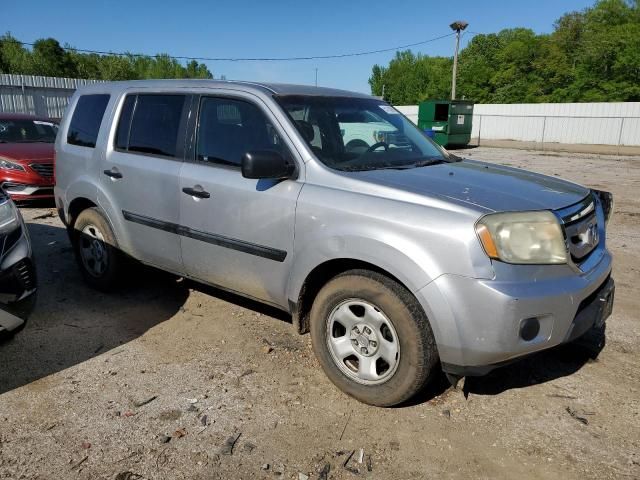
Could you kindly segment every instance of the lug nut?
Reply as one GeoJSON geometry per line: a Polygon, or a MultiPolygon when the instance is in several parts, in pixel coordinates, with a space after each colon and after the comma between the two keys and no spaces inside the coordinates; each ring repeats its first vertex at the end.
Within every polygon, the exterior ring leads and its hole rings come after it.
{"type": "Polygon", "coordinates": [[[371,330],[367,327],[365,325],[364,330],[364,331],[367,335],[370,334],[371,334],[371,330]]]}
{"type": "Polygon", "coordinates": [[[363,354],[367,354],[368,352],[366,347],[362,347],[361,349],[361,353],[363,354]]]}
{"type": "Polygon", "coordinates": [[[370,345],[375,348],[377,346],[377,342],[373,341],[370,341],[370,345]]]}

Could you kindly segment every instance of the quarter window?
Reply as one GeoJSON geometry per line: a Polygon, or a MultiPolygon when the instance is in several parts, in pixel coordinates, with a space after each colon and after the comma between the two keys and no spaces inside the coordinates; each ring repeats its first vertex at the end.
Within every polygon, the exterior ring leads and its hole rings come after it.
{"type": "Polygon", "coordinates": [[[287,155],[283,141],[272,124],[258,107],[251,103],[239,100],[224,98],[204,97],[201,102],[197,141],[196,158],[200,161],[226,165],[239,166],[242,158],[246,152],[260,150],[275,150],[283,155],[287,155]]]}
{"type": "Polygon", "coordinates": [[[74,111],[67,134],[67,143],[75,145],[93,148],[95,147],[100,127],[110,96],[106,94],[97,94],[93,95],[84,95],[79,98],[74,111]]]}
{"type": "Polygon", "coordinates": [[[185,101],[185,95],[140,94],[127,96],[124,102],[116,134],[115,147],[119,149],[142,153],[175,157],[177,151],[178,139],[185,101]]]}

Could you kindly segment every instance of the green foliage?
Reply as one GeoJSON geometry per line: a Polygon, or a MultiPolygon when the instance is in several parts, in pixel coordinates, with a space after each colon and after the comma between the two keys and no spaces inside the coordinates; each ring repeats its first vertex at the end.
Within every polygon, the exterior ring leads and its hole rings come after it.
{"type": "Polygon", "coordinates": [[[451,79],[450,75],[452,63],[450,59],[442,57],[430,57],[419,54],[415,56],[411,51],[397,52],[395,57],[387,67],[374,66],[369,82],[373,95],[382,96],[384,87],[384,98],[394,104],[409,104],[429,98],[448,98],[451,79]]]}
{"type": "Polygon", "coordinates": [[[196,78],[207,79],[213,77],[206,65],[193,60],[185,66],[165,53],[154,56],[120,55],[102,55],[76,52],[67,46],[63,48],[57,40],[51,38],[36,40],[32,49],[28,49],[8,33],[0,38],[0,73],[6,73],[111,80],[178,78],[196,78]]]}
{"type": "MultiPolygon", "coordinates": [[[[600,0],[584,11],[567,13],[555,22],[553,33],[546,35],[537,35],[529,29],[517,28],[503,30],[496,34],[477,34],[460,53],[456,96],[482,103],[587,102],[596,101],[640,101],[640,2],[636,0],[600,0]]],[[[369,81],[373,95],[382,95],[382,85],[385,89],[385,99],[395,104],[415,104],[427,98],[449,98],[450,92],[452,58],[430,57],[406,51],[397,53],[386,68],[375,64],[369,81]]]]}

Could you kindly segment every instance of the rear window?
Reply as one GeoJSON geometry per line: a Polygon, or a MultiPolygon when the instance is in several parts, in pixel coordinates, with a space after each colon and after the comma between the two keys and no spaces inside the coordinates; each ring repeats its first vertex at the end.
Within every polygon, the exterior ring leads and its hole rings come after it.
{"type": "Polygon", "coordinates": [[[176,157],[179,131],[186,97],[181,95],[140,94],[127,96],[124,103],[117,130],[115,142],[115,147],[122,150],[172,157],[176,157]]]}
{"type": "Polygon", "coordinates": [[[95,147],[99,130],[110,96],[106,94],[98,94],[94,95],[84,95],[79,98],[71,120],[67,135],[67,143],[75,145],[93,148],[95,147]]]}

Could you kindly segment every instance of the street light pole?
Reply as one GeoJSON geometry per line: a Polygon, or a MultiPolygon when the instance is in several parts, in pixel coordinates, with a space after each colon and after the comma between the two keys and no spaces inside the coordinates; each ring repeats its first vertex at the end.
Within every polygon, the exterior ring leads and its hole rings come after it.
{"type": "Polygon", "coordinates": [[[451,24],[450,28],[456,32],[456,42],[453,65],[452,80],[451,99],[455,101],[456,95],[457,69],[460,38],[461,31],[463,31],[468,25],[468,23],[464,21],[456,21],[451,24]]]}
{"type": "Polygon", "coordinates": [[[316,66],[315,71],[315,85],[317,88],[318,84],[318,69],[316,66]]]}

